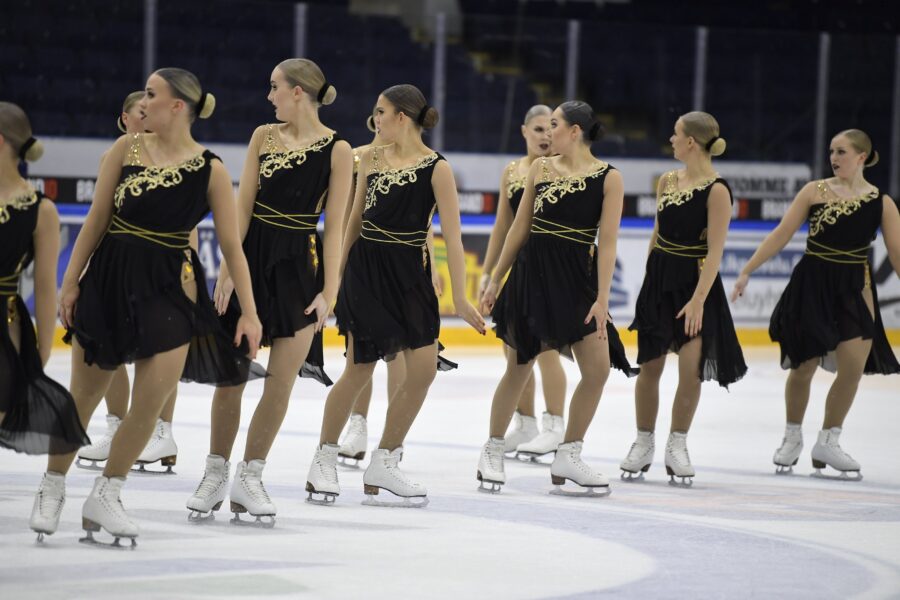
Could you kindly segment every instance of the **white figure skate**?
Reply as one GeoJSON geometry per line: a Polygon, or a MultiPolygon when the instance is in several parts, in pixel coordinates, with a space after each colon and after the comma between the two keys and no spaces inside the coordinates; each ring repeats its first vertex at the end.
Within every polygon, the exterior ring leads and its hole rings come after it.
{"type": "Polygon", "coordinates": [[[93,489],[82,508],[82,524],[87,536],[79,539],[80,542],[92,545],[120,549],[134,549],[139,532],[138,526],[128,516],[120,499],[121,489],[125,482],[125,478],[109,478],[102,476],[96,478],[93,489]],[[113,543],[98,542],[92,535],[102,529],[114,537],[113,543]],[[122,538],[131,540],[130,546],[123,546],[120,542],[122,538]]]}
{"type": "Polygon", "coordinates": [[[671,432],[667,442],[665,454],[665,464],[667,473],[670,477],[669,484],[678,487],[688,487],[692,486],[695,471],[692,466],[686,445],[686,433],[676,432],[671,432]],[[676,477],[681,480],[676,482],[676,477]]]}
{"type": "Polygon", "coordinates": [[[517,447],[517,459],[538,464],[549,464],[540,460],[551,454],[555,454],[558,447],[563,441],[565,431],[563,417],[544,412],[542,418],[542,432],[529,442],[521,444],[517,447]]]}
{"type": "Polygon", "coordinates": [[[332,444],[323,444],[317,448],[309,470],[305,489],[308,493],[307,502],[322,505],[333,504],[340,493],[340,489],[336,467],[339,451],[339,446],[332,444]]]}
{"type": "Polygon", "coordinates": [[[822,430],[818,433],[818,439],[811,452],[813,466],[815,471],[811,476],[819,478],[849,481],[858,481],[862,480],[860,464],[856,461],[839,446],[839,439],[842,429],[838,427],[822,430]],[[831,475],[820,471],[828,466],[840,471],[840,475],[831,475]]]}
{"type": "Polygon", "coordinates": [[[206,461],[206,468],[202,479],[192,497],[187,501],[186,506],[189,512],[188,521],[199,522],[216,519],[214,513],[219,510],[227,495],[229,478],[230,463],[220,456],[216,455],[208,455],[206,461]]]}
{"type": "Polygon", "coordinates": [[[585,497],[607,497],[611,492],[608,479],[600,473],[595,471],[582,461],[581,456],[583,442],[578,441],[560,444],[550,470],[552,484],[556,487],[549,493],[555,495],[585,497]],[[569,490],[562,488],[567,480],[580,487],[580,490],[569,490]]]}
{"type": "Polygon", "coordinates": [[[803,448],[802,431],[801,424],[787,423],[783,440],[781,445],[774,454],[773,461],[776,466],[776,474],[793,474],[793,468],[797,463],[803,448]]]}
{"type": "Polygon", "coordinates": [[[423,485],[410,481],[398,466],[403,450],[402,446],[390,451],[383,449],[377,449],[373,451],[370,463],[364,474],[364,492],[367,499],[363,501],[363,505],[392,507],[421,508],[428,505],[427,490],[423,485]],[[388,492],[401,499],[399,502],[378,500],[377,496],[381,490],[388,492]]]}
{"type": "Polygon", "coordinates": [[[121,422],[120,418],[110,414],[106,416],[107,429],[103,436],[99,438],[96,442],[88,446],[80,448],[77,453],[76,466],[83,469],[99,471],[104,468],[99,463],[108,460],[112,440],[121,422]]]}
{"type": "Polygon", "coordinates": [[[60,517],[65,501],[65,475],[49,472],[44,474],[41,484],[35,496],[32,513],[29,522],[30,528],[38,534],[36,541],[42,543],[45,535],[52,535],[58,528],[60,517]]]}
{"type": "Polygon", "coordinates": [[[523,415],[517,411],[515,411],[512,427],[507,433],[504,439],[504,453],[515,453],[519,445],[527,443],[533,440],[540,434],[535,417],[523,415]]]}
{"type": "Polygon", "coordinates": [[[499,493],[506,480],[504,466],[504,451],[505,443],[504,438],[495,437],[491,437],[485,444],[481,453],[478,465],[477,476],[479,483],[478,491],[492,493],[499,493]],[[484,485],[489,484],[490,488],[484,485]]]}
{"type": "Polygon", "coordinates": [[[255,459],[247,463],[242,461],[238,464],[235,477],[230,492],[230,508],[234,515],[230,523],[238,525],[249,525],[267,528],[273,528],[275,523],[276,509],[274,504],[269,497],[261,479],[263,470],[266,464],[264,460],[255,459]],[[246,512],[257,518],[255,522],[242,521],[239,515],[246,512]]]}
{"type": "Polygon", "coordinates": [[[171,423],[158,419],[154,432],[145,448],[136,461],[137,468],[131,471],[144,474],[175,474],[172,468],[176,463],[177,455],[177,448],[172,433],[171,423]],[[159,462],[162,467],[166,467],[166,471],[148,470],[144,466],[159,462]]]}
{"type": "Polygon", "coordinates": [[[367,418],[360,414],[351,414],[347,431],[343,439],[340,443],[340,448],[337,454],[337,459],[340,464],[349,468],[359,468],[361,462],[365,457],[367,446],[367,418]]]}
{"type": "Polygon", "coordinates": [[[622,472],[620,476],[623,481],[630,482],[640,481],[644,479],[644,475],[648,470],[652,462],[655,451],[655,441],[653,432],[638,430],[636,440],[632,445],[628,454],[625,459],[621,462],[620,467],[622,472]]]}

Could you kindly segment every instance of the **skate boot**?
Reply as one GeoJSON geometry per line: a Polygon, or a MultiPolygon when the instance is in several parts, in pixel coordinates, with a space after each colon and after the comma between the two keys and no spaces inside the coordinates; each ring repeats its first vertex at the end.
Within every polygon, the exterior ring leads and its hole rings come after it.
{"type": "Polygon", "coordinates": [[[253,525],[268,528],[274,527],[275,521],[276,509],[266,491],[261,479],[263,470],[266,464],[264,460],[255,459],[247,463],[242,461],[238,464],[235,479],[230,490],[230,506],[234,516],[230,523],[241,525],[253,525]],[[246,512],[257,518],[255,522],[246,522],[241,520],[239,514],[246,512]]]}
{"type": "MultiPolygon", "coordinates": [[[[333,504],[340,493],[340,488],[336,468],[339,451],[339,446],[332,444],[323,444],[317,448],[309,471],[305,490],[309,493],[307,501],[314,504],[326,505],[333,504]]],[[[366,423],[363,419],[363,429],[366,423]]]]}
{"type": "Polygon", "coordinates": [[[156,427],[148,443],[136,461],[138,468],[132,470],[139,473],[166,474],[174,474],[172,467],[176,464],[177,448],[172,433],[171,423],[158,419],[156,427]],[[166,471],[146,470],[145,465],[154,463],[159,461],[162,467],[166,467],[166,471]]]}
{"type": "Polygon", "coordinates": [[[671,432],[667,442],[665,453],[665,464],[667,473],[670,477],[670,485],[684,487],[690,487],[692,484],[692,479],[695,474],[694,468],[692,467],[686,444],[686,433],[676,432],[671,432]],[[676,477],[681,479],[680,483],[676,481],[676,477]]]}
{"type": "Polygon", "coordinates": [[[120,498],[121,489],[125,482],[125,478],[109,478],[102,476],[96,478],[93,489],[82,508],[82,523],[87,536],[78,540],[83,543],[114,548],[123,548],[134,549],[139,532],[138,526],[128,517],[120,498]],[[115,538],[112,543],[100,542],[94,539],[93,534],[102,528],[115,538]],[[131,546],[122,546],[120,542],[121,538],[131,539],[131,546]]]}
{"type": "Polygon", "coordinates": [[[491,437],[484,446],[479,459],[477,474],[477,479],[480,483],[478,489],[479,491],[491,493],[499,493],[503,484],[505,484],[504,457],[504,448],[505,442],[504,438],[495,437],[491,437]],[[485,483],[490,484],[490,487],[485,487],[485,483]]]}
{"type": "Polygon", "coordinates": [[[542,418],[542,432],[529,442],[521,444],[517,447],[516,457],[527,462],[546,464],[541,462],[540,458],[556,452],[558,447],[563,441],[565,431],[563,417],[544,412],[542,418]]]}
{"type": "Polygon", "coordinates": [[[550,493],[554,495],[596,497],[608,496],[611,492],[608,479],[594,470],[581,460],[581,455],[583,444],[582,440],[560,444],[550,469],[552,483],[555,487],[550,493]],[[582,489],[577,491],[562,489],[567,479],[582,489]]]}
{"type": "Polygon", "coordinates": [[[379,448],[373,451],[369,466],[364,473],[364,491],[367,499],[363,501],[363,505],[378,506],[420,508],[428,505],[427,490],[423,485],[410,481],[398,466],[403,450],[402,446],[391,451],[379,448]],[[399,502],[380,501],[375,498],[382,489],[403,500],[399,502]]]}
{"type": "Polygon", "coordinates": [[[842,429],[838,427],[821,430],[818,435],[818,439],[811,452],[813,466],[816,471],[811,475],[818,478],[833,479],[851,481],[860,481],[862,477],[860,470],[860,464],[842,449],[839,444],[839,439],[842,429]],[[827,465],[841,472],[838,476],[826,474],[821,472],[827,465]]]}
{"type": "Polygon", "coordinates": [[[504,453],[514,453],[520,444],[528,443],[535,439],[540,433],[537,426],[536,418],[532,416],[526,416],[516,411],[514,415],[513,427],[506,435],[504,439],[504,453]]]}
{"type": "Polygon", "coordinates": [[[76,466],[90,470],[102,470],[102,467],[97,463],[108,460],[112,440],[121,422],[120,418],[111,414],[106,416],[107,428],[106,433],[95,442],[89,446],[83,447],[78,450],[77,455],[76,466]]]}
{"type": "Polygon", "coordinates": [[[44,535],[51,535],[56,532],[65,500],[65,476],[58,473],[46,472],[35,497],[32,513],[29,522],[30,528],[37,533],[37,543],[43,542],[44,535]]]}
{"type": "Polygon", "coordinates": [[[186,506],[189,511],[188,521],[197,521],[214,520],[214,513],[220,509],[228,490],[230,463],[220,456],[211,454],[207,456],[206,467],[203,477],[192,497],[187,501],[186,506]]]}
{"type": "Polygon", "coordinates": [[[337,459],[342,465],[352,468],[359,468],[359,464],[365,458],[367,443],[367,418],[360,414],[351,414],[347,432],[340,444],[340,448],[337,454],[337,459]]]}
{"type": "Polygon", "coordinates": [[[655,451],[655,441],[653,432],[638,430],[637,437],[625,459],[620,463],[620,469],[622,470],[621,479],[625,481],[638,481],[644,479],[644,475],[648,470],[652,462],[655,451]]]}
{"type": "Polygon", "coordinates": [[[776,466],[776,474],[793,474],[793,467],[797,463],[803,447],[802,433],[801,424],[787,423],[782,444],[776,451],[772,460],[776,466]]]}

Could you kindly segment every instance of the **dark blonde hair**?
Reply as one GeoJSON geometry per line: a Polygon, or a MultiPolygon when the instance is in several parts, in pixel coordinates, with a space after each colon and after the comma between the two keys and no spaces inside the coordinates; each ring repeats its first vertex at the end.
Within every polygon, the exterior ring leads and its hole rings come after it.
{"type": "Polygon", "coordinates": [[[418,88],[410,84],[400,84],[389,87],[380,94],[393,104],[397,111],[403,113],[419,126],[425,129],[432,129],[439,122],[439,115],[437,109],[428,105],[424,96],[418,88]]]}
{"type": "Polygon", "coordinates": [[[211,116],[215,108],[215,97],[210,93],[204,92],[197,77],[192,73],[182,68],[160,68],[153,73],[166,81],[171,88],[173,96],[184,101],[190,107],[190,120],[193,121],[197,117],[205,119],[211,116]]]}
{"type": "Polygon", "coordinates": [[[861,130],[857,129],[847,129],[837,134],[837,135],[846,137],[850,142],[851,145],[857,152],[866,154],[866,159],[863,166],[870,167],[875,166],[879,161],[879,155],[877,151],[873,151],[872,143],[868,134],[861,130]]]}
{"type": "MultiPolygon", "coordinates": [[[[145,93],[144,91],[135,91],[127,95],[123,103],[121,113],[128,113],[132,109],[134,105],[142,99],[145,93]]],[[[127,133],[127,129],[123,120],[120,113],[120,115],[117,119],[117,125],[119,130],[123,133],[127,133]]]]}
{"type": "Polygon", "coordinates": [[[367,128],[370,132],[374,133],[376,132],[376,128],[374,120],[374,116],[370,115],[367,119],[366,124],[367,128]]]}
{"type": "Polygon", "coordinates": [[[0,133],[18,157],[29,162],[33,162],[40,159],[44,151],[42,144],[34,138],[30,122],[24,110],[17,105],[9,102],[0,102],[0,133]]]}
{"type": "Polygon", "coordinates": [[[582,131],[582,138],[583,142],[589,145],[593,142],[601,138],[604,132],[602,124],[596,119],[595,114],[591,106],[585,102],[581,101],[568,101],[558,106],[565,120],[570,126],[578,125],[582,131]]]}
{"type": "Polygon", "coordinates": [[[548,116],[552,114],[552,109],[548,106],[542,104],[531,106],[531,108],[526,112],[523,122],[526,126],[532,119],[538,116],[548,116]]]}
{"type": "Polygon", "coordinates": [[[290,85],[301,87],[311,100],[321,105],[330,105],[336,98],[337,92],[334,86],[328,83],[323,73],[316,63],[308,59],[302,58],[292,58],[283,61],[276,66],[281,70],[290,85]]]}
{"type": "Polygon", "coordinates": [[[680,117],[685,135],[693,137],[701,147],[712,156],[718,156],[724,153],[727,146],[726,140],[720,136],[720,128],[718,123],[714,117],[708,113],[700,111],[693,111],[685,114],[680,117]]]}

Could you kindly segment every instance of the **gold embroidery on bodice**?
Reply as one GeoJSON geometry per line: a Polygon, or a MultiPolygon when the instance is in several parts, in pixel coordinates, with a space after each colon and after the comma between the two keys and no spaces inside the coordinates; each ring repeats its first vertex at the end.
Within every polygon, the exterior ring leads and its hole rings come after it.
{"type": "Polygon", "coordinates": [[[674,170],[665,175],[666,179],[666,184],[664,189],[658,200],[658,205],[657,209],[659,213],[668,206],[680,206],[690,200],[695,192],[703,190],[712,185],[718,177],[718,175],[703,181],[686,190],[679,190],[677,186],[677,174],[674,170]]]}
{"type": "Polygon", "coordinates": [[[542,159],[541,183],[548,183],[536,193],[534,204],[534,215],[542,212],[545,202],[556,204],[564,195],[585,190],[587,185],[587,180],[596,178],[605,173],[610,166],[606,163],[601,161],[601,165],[594,171],[582,176],[562,176],[552,179],[548,164],[548,159],[542,159]]]}
{"type": "Polygon", "coordinates": [[[320,151],[327,146],[333,139],[335,134],[333,132],[315,141],[311,144],[294,150],[279,151],[274,139],[274,124],[267,127],[266,150],[267,154],[261,158],[259,169],[259,178],[269,178],[278,170],[298,167],[306,161],[309,153],[320,151]]]}
{"type": "Polygon", "coordinates": [[[183,180],[182,171],[192,172],[200,171],[207,163],[205,155],[201,154],[178,165],[162,167],[150,166],[129,175],[117,186],[114,196],[115,209],[120,209],[126,195],[137,197],[148,191],[154,190],[159,187],[170,188],[180,184],[183,180]]]}
{"type": "Polygon", "coordinates": [[[4,224],[9,221],[10,217],[9,209],[22,210],[22,209],[33,205],[39,201],[38,191],[32,190],[31,191],[16,197],[12,200],[4,205],[0,206],[0,224],[4,224]]]}
{"type": "Polygon", "coordinates": [[[854,198],[843,198],[837,195],[827,184],[824,180],[819,180],[816,185],[819,195],[824,201],[822,209],[811,215],[809,219],[809,237],[817,236],[827,225],[834,225],[840,217],[848,216],[859,210],[863,204],[879,197],[880,192],[877,188],[854,198]]]}
{"type": "Polygon", "coordinates": [[[519,177],[518,174],[519,160],[515,160],[509,164],[507,174],[507,199],[509,199],[517,192],[525,188],[527,177],[519,177]]]}
{"type": "Polygon", "coordinates": [[[438,159],[437,153],[433,152],[423,157],[411,166],[400,169],[390,169],[380,170],[379,157],[379,148],[374,148],[372,156],[372,168],[369,174],[375,176],[369,181],[366,192],[366,202],[363,210],[368,210],[377,203],[378,195],[385,195],[389,193],[391,186],[403,186],[418,181],[418,170],[429,165],[438,159]]]}

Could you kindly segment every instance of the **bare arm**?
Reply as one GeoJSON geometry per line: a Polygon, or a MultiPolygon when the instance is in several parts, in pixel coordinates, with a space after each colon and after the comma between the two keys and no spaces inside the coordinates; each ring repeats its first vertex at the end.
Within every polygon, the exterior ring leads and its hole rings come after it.
{"type": "MultiPolygon", "coordinates": [[[[265,126],[260,126],[253,133],[250,140],[238,188],[236,217],[239,242],[243,241],[248,230],[258,189],[259,167],[259,149],[263,139],[265,126]]],[[[229,277],[229,267],[226,259],[220,266],[219,280],[222,281],[229,277]]]]}
{"type": "MultiPolygon", "coordinates": [[[[42,199],[38,211],[38,220],[33,236],[35,254],[34,265],[34,289],[38,347],[42,365],[46,366],[52,348],[55,329],[57,268],[60,242],[60,223],[56,207],[50,200],[42,199]]],[[[29,322],[21,326],[30,326],[29,322]]]]}
{"type": "Polygon", "coordinates": [[[881,226],[890,262],[898,276],[900,276],[900,212],[895,201],[885,194],[883,201],[883,210],[881,226]]]}
{"type": "Polygon", "coordinates": [[[815,198],[816,182],[809,182],[799,192],[779,224],[763,241],[745,265],[735,283],[731,298],[733,302],[742,295],[752,272],[783,249],[807,218],[811,206],[815,198]]]}
{"type": "Polygon", "coordinates": [[[261,328],[253,295],[248,265],[240,243],[231,179],[221,161],[212,161],[208,191],[208,201],[212,211],[217,235],[224,259],[231,267],[231,274],[241,307],[241,317],[236,332],[235,345],[239,345],[242,335],[247,335],[251,357],[255,356],[261,334],[261,328]]]}
{"type": "Polygon", "coordinates": [[[342,276],[352,246],[358,238],[361,230],[362,222],[362,215],[364,211],[367,186],[366,174],[371,163],[371,156],[372,150],[367,150],[361,158],[355,184],[355,194],[343,238],[341,257],[339,268],[339,275],[342,276]]]}
{"type": "Polygon", "coordinates": [[[624,185],[620,171],[613,170],[605,177],[602,204],[602,211],[599,225],[597,266],[598,274],[598,295],[585,318],[585,324],[589,323],[592,319],[596,321],[598,339],[607,340],[606,324],[609,318],[608,314],[610,290],[617,254],[617,239],[624,203],[624,185]]]}
{"type": "Polygon", "coordinates": [[[457,314],[480,333],[485,334],[484,320],[475,308],[467,301],[465,292],[466,282],[465,261],[461,235],[461,225],[456,184],[450,165],[443,160],[436,163],[432,176],[432,185],[441,221],[442,233],[447,249],[453,301],[457,314]]]}
{"type": "Polygon", "coordinates": [[[105,159],[101,161],[93,201],[74,245],[61,285],[59,294],[60,302],[60,319],[63,326],[67,328],[71,327],[78,294],[78,281],[91,255],[108,229],[114,210],[114,193],[121,174],[122,164],[130,141],[127,136],[121,136],[109,150],[105,159]]]}
{"type": "Polygon", "coordinates": [[[519,251],[529,237],[533,219],[535,192],[535,180],[538,167],[540,161],[535,161],[530,168],[526,181],[525,190],[511,227],[505,239],[498,263],[492,274],[492,283],[499,284],[510,269],[519,251]]]}
{"type": "Polygon", "coordinates": [[[482,288],[488,283],[484,279],[489,279],[498,261],[504,242],[512,224],[515,216],[511,208],[507,192],[510,168],[506,167],[501,178],[496,219],[489,240],[482,270],[482,288]]]}
{"type": "Polygon", "coordinates": [[[434,227],[429,223],[428,233],[426,237],[426,245],[430,263],[432,283],[436,293],[439,297],[443,295],[442,281],[437,269],[437,264],[435,252],[434,227]]]}

